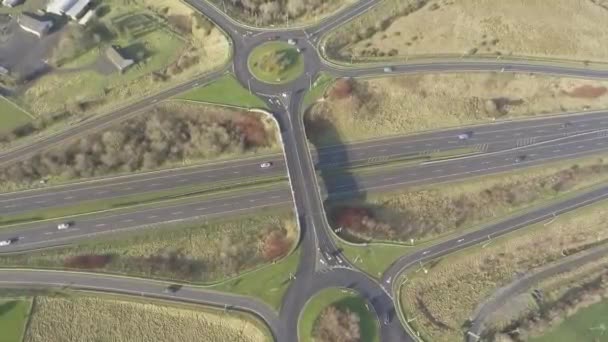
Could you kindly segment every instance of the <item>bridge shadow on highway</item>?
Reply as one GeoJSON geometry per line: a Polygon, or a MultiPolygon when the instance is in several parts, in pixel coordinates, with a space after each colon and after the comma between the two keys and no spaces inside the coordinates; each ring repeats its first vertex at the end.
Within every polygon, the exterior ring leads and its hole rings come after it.
{"type": "Polygon", "coordinates": [[[349,203],[358,204],[365,203],[366,199],[366,192],[360,188],[355,176],[348,168],[350,162],[347,147],[342,141],[333,123],[327,119],[318,117],[311,119],[307,110],[304,120],[308,139],[314,146],[317,152],[317,156],[315,162],[315,168],[318,178],[321,182],[320,187],[325,190],[326,196],[324,203],[325,213],[332,229],[337,232],[340,237],[352,242],[364,242],[357,238],[345,229],[340,230],[341,223],[336,220],[337,216],[342,214],[345,210],[349,210],[349,203]],[[330,147],[321,147],[318,134],[323,134],[326,141],[327,136],[331,136],[332,140],[336,143],[330,147]]]}

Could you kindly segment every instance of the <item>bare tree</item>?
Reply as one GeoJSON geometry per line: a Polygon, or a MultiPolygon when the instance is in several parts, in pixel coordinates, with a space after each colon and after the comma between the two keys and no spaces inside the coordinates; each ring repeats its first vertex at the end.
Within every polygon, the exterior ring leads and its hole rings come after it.
{"type": "Polygon", "coordinates": [[[321,314],[317,321],[313,332],[313,336],[317,342],[356,342],[360,341],[360,327],[359,325],[360,319],[359,315],[347,309],[342,310],[333,305],[327,307],[321,314]]]}

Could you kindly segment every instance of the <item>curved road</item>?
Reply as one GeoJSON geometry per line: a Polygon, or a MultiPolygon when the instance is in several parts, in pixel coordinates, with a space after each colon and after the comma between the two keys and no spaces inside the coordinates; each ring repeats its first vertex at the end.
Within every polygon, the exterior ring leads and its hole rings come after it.
{"type": "Polygon", "coordinates": [[[603,245],[569,256],[551,264],[546,265],[532,271],[495,291],[491,298],[482,303],[475,311],[476,313],[472,321],[473,322],[467,338],[469,342],[475,342],[479,339],[475,336],[480,336],[483,332],[485,320],[493,313],[500,309],[501,306],[510,299],[526,291],[539,282],[550,277],[553,277],[559,274],[572,271],[591,262],[596,261],[608,255],[608,246],[603,245]]]}
{"type": "MultiPolygon", "coordinates": [[[[241,297],[230,295],[222,295],[221,301],[255,312],[268,322],[278,341],[297,341],[297,318],[307,298],[321,289],[331,286],[345,286],[357,290],[372,306],[379,316],[394,310],[391,282],[402,270],[416,262],[434,256],[442,255],[479,241],[489,233],[498,234],[541,220],[554,213],[564,211],[608,196],[608,189],[603,188],[553,206],[535,211],[465,236],[465,240],[449,241],[405,257],[394,263],[385,274],[383,281],[379,284],[350,265],[348,260],[342,257],[337,249],[324,213],[322,195],[318,188],[313,159],[308,149],[301,112],[302,97],[310,82],[321,71],[328,71],[337,76],[363,76],[383,74],[383,67],[373,67],[357,69],[342,69],[322,61],[315,49],[318,36],[373,7],[378,1],[369,0],[361,1],[324,21],[318,26],[302,29],[275,31],[256,30],[237,25],[214,7],[201,0],[187,0],[190,4],[202,12],[228,33],[234,45],[234,72],[239,81],[265,100],[278,99],[271,104],[271,110],[280,125],[293,197],[301,229],[301,258],[296,275],[297,280],[291,283],[285,295],[278,320],[265,313],[256,312],[265,310],[249,302],[243,302],[241,297]],[[305,73],[289,85],[272,85],[259,82],[252,77],[247,68],[247,55],[254,48],[266,40],[296,38],[300,47],[304,48],[305,73]]],[[[585,77],[608,77],[608,71],[595,71],[587,69],[508,62],[472,62],[466,61],[395,65],[394,73],[465,71],[498,71],[502,69],[520,72],[533,72],[585,77]]],[[[209,75],[200,80],[191,82],[141,101],[106,116],[96,118],[79,126],[1,156],[0,166],[83,133],[87,129],[103,127],[134,112],[213,77],[209,75]]],[[[381,325],[381,336],[384,341],[407,341],[412,340],[396,319],[391,324],[381,325]]],[[[144,280],[133,283],[133,280],[121,278],[108,286],[108,290],[128,291],[135,288],[143,288],[152,292],[159,289],[147,287],[154,281],[144,280]]],[[[70,276],[78,286],[94,285],[111,278],[87,273],[70,276]]],[[[27,283],[32,274],[22,271],[3,271],[3,277],[14,277],[13,283],[27,283]]],[[[215,297],[203,292],[199,294],[183,292],[187,298],[197,298],[203,302],[213,302],[215,297]]],[[[30,281],[41,283],[56,283],[51,273],[40,273],[42,277],[30,281]]],[[[598,143],[594,140],[584,139],[571,145],[579,144],[583,141],[598,143]]]]}

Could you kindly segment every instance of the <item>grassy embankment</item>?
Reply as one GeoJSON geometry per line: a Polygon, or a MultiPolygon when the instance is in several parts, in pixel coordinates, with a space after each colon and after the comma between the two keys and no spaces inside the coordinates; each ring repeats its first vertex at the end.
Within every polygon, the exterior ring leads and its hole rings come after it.
{"type": "Polygon", "coordinates": [[[267,109],[266,103],[256,96],[252,94],[239,83],[232,74],[226,74],[211,83],[189,91],[176,97],[176,99],[191,101],[233,106],[244,108],[254,108],[267,109]]]}
{"type": "Polygon", "coordinates": [[[135,231],[101,236],[95,240],[81,242],[63,247],[0,256],[0,265],[4,267],[25,267],[74,270],[82,270],[203,284],[215,283],[257,268],[265,264],[279,260],[290,252],[298,238],[297,228],[292,213],[285,209],[270,208],[259,210],[257,214],[245,214],[230,218],[220,218],[210,221],[198,221],[188,222],[165,228],[150,228],[144,231],[135,231]]]}
{"type": "Polygon", "coordinates": [[[374,276],[378,276],[399,256],[487,225],[513,215],[520,214],[535,206],[541,205],[553,200],[559,200],[594,186],[602,184],[608,177],[608,167],[601,155],[568,161],[562,161],[528,169],[427,186],[416,187],[384,193],[371,193],[364,199],[353,199],[329,203],[327,210],[335,227],[342,226],[347,235],[372,242],[366,247],[358,247],[341,243],[346,254],[352,261],[356,258],[359,266],[374,276]],[[386,245],[373,243],[382,241],[394,244],[386,245]],[[413,238],[415,247],[410,247],[413,238]]]}
{"type": "Polygon", "coordinates": [[[4,97],[0,96],[0,133],[7,133],[13,131],[13,130],[30,122],[34,119],[34,117],[20,108],[4,97]]]}
{"type": "Polygon", "coordinates": [[[268,341],[271,335],[267,327],[258,319],[246,314],[232,311],[226,312],[214,308],[192,305],[171,303],[164,301],[148,299],[144,300],[126,296],[96,295],[89,293],[70,293],[62,296],[35,296],[35,308],[31,315],[28,330],[23,341],[30,342],[65,341],[69,340],[86,341],[110,340],[115,341],[150,341],[154,340],[173,341],[205,341],[216,342],[233,341],[256,342],[268,341]]]}
{"type": "Polygon", "coordinates": [[[407,273],[407,280],[402,287],[400,296],[401,304],[408,318],[417,318],[409,324],[427,340],[438,341],[452,341],[461,339],[466,321],[480,302],[492,294],[494,290],[512,281],[517,274],[524,274],[535,268],[588,248],[608,239],[608,230],[605,223],[608,216],[606,201],[562,215],[549,224],[541,223],[495,239],[484,247],[478,245],[442,258],[427,262],[423,265],[428,271],[427,275],[418,268],[407,273]]]}
{"type": "Polygon", "coordinates": [[[0,340],[4,342],[21,342],[23,339],[24,332],[32,303],[30,298],[16,297],[14,298],[0,298],[0,340]]]}
{"type": "Polygon", "coordinates": [[[608,21],[608,5],[599,1],[582,1],[558,0],[550,4],[539,2],[532,4],[524,0],[516,0],[507,2],[466,0],[462,1],[426,0],[385,0],[359,17],[337,28],[328,36],[325,50],[331,58],[345,62],[365,62],[383,60],[398,60],[439,57],[450,57],[523,58],[527,59],[577,61],[583,67],[583,61],[608,62],[608,48],[598,43],[597,37],[608,37],[608,29],[599,23],[608,21]]]}
{"type": "Polygon", "coordinates": [[[491,122],[496,119],[532,117],[548,113],[608,108],[608,82],[599,80],[566,78],[553,76],[506,73],[454,73],[446,74],[404,75],[385,78],[338,80],[329,90],[324,101],[317,102],[307,113],[305,120],[310,139],[315,141],[316,146],[325,146],[396,135],[413,133],[430,130],[491,122]]]}
{"type": "Polygon", "coordinates": [[[340,310],[348,310],[356,314],[359,318],[359,323],[360,341],[375,342],[379,341],[379,325],[378,318],[373,310],[368,309],[368,304],[356,293],[346,289],[330,288],[321,291],[309,300],[300,315],[298,325],[298,335],[301,342],[310,342],[314,341],[313,335],[315,328],[319,323],[320,316],[325,309],[330,306],[334,306],[340,310]]]}

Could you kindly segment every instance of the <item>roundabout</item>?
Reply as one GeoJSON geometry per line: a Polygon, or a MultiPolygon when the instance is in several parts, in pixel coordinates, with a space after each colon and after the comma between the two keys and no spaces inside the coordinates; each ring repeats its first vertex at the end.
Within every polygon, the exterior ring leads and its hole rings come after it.
{"type": "Polygon", "coordinates": [[[247,62],[247,66],[251,75],[261,82],[273,84],[284,84],[292,82],[301,76],[304,71],[304,60],[300,49],[289,43],[281,41],[271,41],[260,45],[254,48],[249,55],[247,62]]]}
{"type": "MultiPolygon", "coordinates": [[[[325,328],[323,322],[337,320],[339,328],[345,334],[348,332],[354,333],[359,336],[361,341],[366,341],[375,342],[379,341],[379,323],[377,315],[370,307],[366,300],[355,291],[345,288],[341,288],[334,287],[324,289],[320,291],[308,300],[300,314],[298,325],[298,340],[302,342],[312,342],[323,335],[327,336],[328,332],[325,328]]],[[[332,332],[339,333],[337,330],[332,332]]]]}

